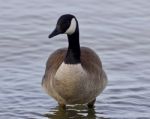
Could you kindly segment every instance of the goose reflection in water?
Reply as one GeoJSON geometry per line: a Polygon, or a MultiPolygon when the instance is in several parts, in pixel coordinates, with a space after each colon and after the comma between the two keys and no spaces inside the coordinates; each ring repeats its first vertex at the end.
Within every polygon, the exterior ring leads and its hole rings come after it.
{"type": "MultiPolygon", "coordinates": [[[[94,108],[90,109],[89,109],[85,106],[81,105],[83,106],[79,105],[71,106],[68,105],[66,110],[65,110],[58,106],[55,108],[51,110],[52,111],[48,113],[43,116],[48,117],[48,119],[97,119],[95,110],[94,108]]],[[[107,118],[101,117],[97,117],[100,119],[105,119],[107,118]]]]}

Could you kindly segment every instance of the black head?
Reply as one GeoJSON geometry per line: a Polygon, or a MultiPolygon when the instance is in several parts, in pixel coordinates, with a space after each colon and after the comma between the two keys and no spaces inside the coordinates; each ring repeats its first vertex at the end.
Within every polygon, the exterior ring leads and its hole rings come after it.
{"type": "Polygon", "coordinates": [[[76,30],[78,24],[76,19],[75,16],[74,16],[70,14],[64,14],[66,15],[62,15],[58,20],[57,25],[56,23],[56,28],[54,30],[49,36],[49,38],[51,38],[59,34],[66,34],[70,35],[74,33],[76,30]]]}

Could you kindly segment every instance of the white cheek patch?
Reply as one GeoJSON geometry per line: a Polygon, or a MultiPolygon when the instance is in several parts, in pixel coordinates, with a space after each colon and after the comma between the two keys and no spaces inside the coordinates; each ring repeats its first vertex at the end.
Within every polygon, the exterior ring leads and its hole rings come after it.
{"type": "Polygon", "coordinates": [[[69,35],[73,34],[75,32],[77,24],[75,19],[74,17],[71,21],[71,23],[68,29],[67,29],[65,33],[69,35]]]}

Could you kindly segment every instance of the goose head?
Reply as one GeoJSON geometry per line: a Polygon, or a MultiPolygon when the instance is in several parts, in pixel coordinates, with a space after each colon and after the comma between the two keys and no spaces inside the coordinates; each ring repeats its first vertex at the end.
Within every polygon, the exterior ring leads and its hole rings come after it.
{"type": "Polygon", "coordinates": [[[66,14],[64,15],[63,15],[59,18],[57,22],[56,27],[54,30],[48,37],[51,38],[57,35],[62,34],[72,35],[73,34],[78,30],[78,23],[76,18],[74,18],[76,17],[70,14],[66,14]]]}

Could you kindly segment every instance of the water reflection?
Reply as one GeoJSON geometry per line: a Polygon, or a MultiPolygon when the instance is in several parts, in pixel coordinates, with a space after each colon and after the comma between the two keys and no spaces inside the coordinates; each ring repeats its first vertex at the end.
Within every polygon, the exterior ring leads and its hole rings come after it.
{"type": "MultiPolygon", "coordinates": [[[[89,109],[85,106],[81,105],[76,105],[74,106],[67,106],[67,109],[65,110],[61,108],[58,106],[50,111],[49,113],[44,115],[46,117],[48,117],[48,119],[96,119],[96,113],[94,107],[93,109],[89,109]]],[[[105,119],[102,117],[100,117],[100,119],[105,119]]]]}

